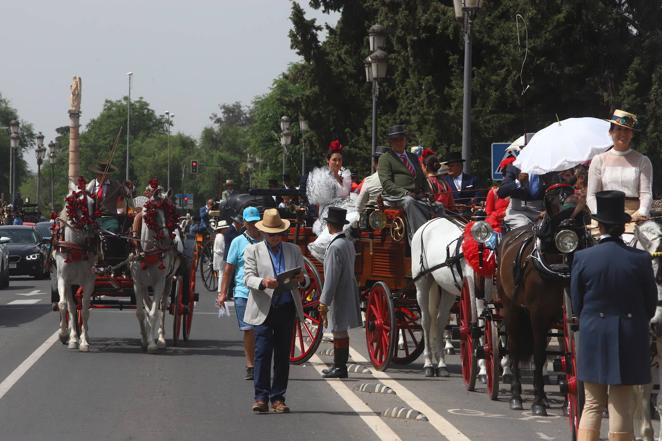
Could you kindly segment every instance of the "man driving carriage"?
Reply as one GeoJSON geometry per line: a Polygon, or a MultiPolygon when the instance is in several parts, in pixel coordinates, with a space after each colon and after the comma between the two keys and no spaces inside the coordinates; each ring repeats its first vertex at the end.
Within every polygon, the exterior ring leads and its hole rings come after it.
{"type": "Polygon", "coordinates": [[[92,194],[96,195],[97,205],[98,210],[101,212],[101,216],[98,220],[100,227],[113,233],[119,233],[125,231],[129,228],[126,217],[127,210],[132,202],[128,188],[123,184],[109,177],[118,169],[108,161],[99,161],[89,168],[90,171],[95,173],[96,177],[89,182],[87,186],[87,191],[92,194]]]}

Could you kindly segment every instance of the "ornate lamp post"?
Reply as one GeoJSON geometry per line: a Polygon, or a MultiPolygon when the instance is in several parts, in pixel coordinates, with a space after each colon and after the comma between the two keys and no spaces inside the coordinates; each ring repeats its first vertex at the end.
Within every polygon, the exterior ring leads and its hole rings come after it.
{"type": "Polygon", "coordinates": [[[37,172],[37,177],[36,200],[38,211],[41,203],[40,197],[41,173],[41,166],[45,157],[46,152],[46,148],[44,146],[44,136],[40,131],[36,138],[37,140],[36,156],[38,169],[37,172]]]}
{"type": "Polygon", "coordinates": [[[302,162],[301,165],[301,175],[305,174],[305,132],[309,130],[308,122],[301,116],[299,118],[299,127],[301,135],[302,152],[301,157],[302,162]]]}
{"type": "Polygon", "coordinates": [[[282,116],[280,120],[280,126],[281,130],[280,141],[282,148],[283,146],[282,165],[282,171],[281,182],[285,174],[285,164],[287,149],[288,146],[291,145],[292,135],[289,129],[291,124],[290,118],[286,116],[282,116]]]}
{"type": "Polygon", "coordinates": [[[366,72],[366,81],[372,83],[372,113],[371,136],[372,140],[371,145],[371,157],[374,156],[376,148],[376,137],[377,99],[379,91],[378,81],[386,77],[387,69],[387,62],[388,54],[382,49],[385,47],[386,35],[385,28],[379,24],[375,24],[369,30],[369,47],[372,52],[364,61],[364,65],[366,72]]]}
{"type": "Polygon", "coordinates": [[[12,120],[9,125],[10,131],[10,188],[11,202],[13,206],[15,204],[16,190],[16,153],[18,149],[20,136],[19,135],[19,122],[16,120],[12,120]]]}
{"type": "Polygon", "coordinates": [[[471,88],[472,54],[471,29],[472,22],[484,1],[478,0],[454,0],[455,18],[463,24],[465,44],[464,59],[464,81],[463,104],[462,155],[464,161],[464,172],[469,172],[471,157],[471,88]]]}
{"type": "Polygon", "coordinates": [[[55,210],[54,201],[54,163],[56,156],[56,151],[57,145],[55,142],[51,141],[48,146],[49,148],[49,154],[50,172],[51,170],[50,177],[50,207],[53,212],[55,210]]]}
{"type": "Polygon", "coordinates": [[[166,123],[167,133],[167,189],[170,189],[170,165],[171,161],[170,146],[170,140],[171,126],[173,125],[172,120],[176,115],[167,111],[165,113],[167,119],[166,123]]]}

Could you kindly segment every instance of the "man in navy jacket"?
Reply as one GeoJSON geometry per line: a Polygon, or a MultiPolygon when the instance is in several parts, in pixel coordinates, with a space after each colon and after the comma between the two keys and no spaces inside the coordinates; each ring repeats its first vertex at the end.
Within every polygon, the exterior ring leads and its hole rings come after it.
{"type": "Polygon", "coordinates": [[[478,181],[476,177],[472,175],[462,172],[462,165],[464,160],[459,152],[449,152],[442,163],[448,166],[448,174],[443,178],[448,184],[453,191],[453,196],[455,204],[463,204],[468,205],[473,203],[475,198],[479,197],[478,186],[478,181]]]}

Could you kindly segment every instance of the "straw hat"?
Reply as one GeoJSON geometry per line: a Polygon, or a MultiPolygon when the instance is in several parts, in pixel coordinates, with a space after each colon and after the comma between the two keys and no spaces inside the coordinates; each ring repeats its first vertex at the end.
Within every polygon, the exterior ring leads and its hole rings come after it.
{"type": "Polygon", "coordinates": [[[616,109],[611,118],[607,121],[613,124],[633,130],[635,130],[637,123],[637,116],[631,113],[618,109],[616,109]]]}
{"type": "Polygon", "coordinates": [[[281,219],[277,209],[273,208],[264,211],[263,218],[262,220],[256,223],[256,228],[261,231],[267,233],[275,234],[284,232],[288,230],[290,225],[290,221],[286,219],[285,220],[281,219]]]}
{"type": "Polygon", "coordinates": [[[229,227],[228,223],[224,220],[220,220],[217,224],[215,228],[215,231],[218,231],[229,227]]]}
{"type": "Polygon", "coordinates": [[[94,173],[97,174],[109,173],[110,174],[114,173],[118,170],[117,167],[112,164],[108,161],[98,161],[96,164],[89,167],[89,170],[94,173]]]}

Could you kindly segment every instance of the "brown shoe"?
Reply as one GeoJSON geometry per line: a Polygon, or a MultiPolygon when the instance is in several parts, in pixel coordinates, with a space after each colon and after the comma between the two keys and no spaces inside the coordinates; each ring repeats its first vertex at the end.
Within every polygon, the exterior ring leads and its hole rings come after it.
{"type": "Polygon", "coordinates": [[[276,401],[272,403],[272,409],[274,413],[288,413],[290,412],[290,408],[286,405],[284,401],[276,401]]]}
{"type": "Polygon", "coordinates": [[[261,400],[256,400],[252,407],[252,411],[258,413],[268,413],[269,410],[266,402],[261,400]]]}

